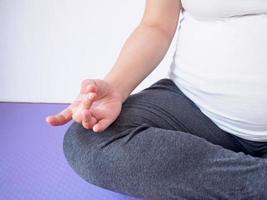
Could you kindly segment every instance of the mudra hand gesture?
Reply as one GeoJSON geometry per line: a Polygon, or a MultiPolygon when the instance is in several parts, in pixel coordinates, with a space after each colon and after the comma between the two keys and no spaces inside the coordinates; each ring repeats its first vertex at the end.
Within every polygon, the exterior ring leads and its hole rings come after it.
{"type": "Polygon", "coordinates": [[[121,110],[122,104],[122,99],[120,94],[111,84],[104,80],[96,79],[86,79],[82,82],[80,92],[76,99],[65,109],[59,113],[55,115],[46,117],[46,121],[51,125],[56,126],[65,124],[72,119],[87,129],[93,129],[94,132],[100,132],[106,129],[118,116],[121,110]]]}

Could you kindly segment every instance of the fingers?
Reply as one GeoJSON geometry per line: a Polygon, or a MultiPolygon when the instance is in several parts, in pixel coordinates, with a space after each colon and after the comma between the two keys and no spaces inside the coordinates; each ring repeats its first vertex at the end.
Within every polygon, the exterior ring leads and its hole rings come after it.
{"type": "Polygon", "coordinates": [[[93,117],[92,116],[89,110],[90,109],[96,95],[95,93],[89,93],[87,97],[83,100],[82,105],[82,112],[81,110],[82,118],[82,125],[85,126],[83,127],[88,129],[92,128],[92,126],[98,121],[93,117]]]}
{"type": "Polygon", "coordinates": [[[82,111],[82,123],[83,127],[87,129],[91,129],[95,124],[97,121],[91,114],[89,110],[85,109],[82,111]]]}
{"type": "Polygon", "coordinates": [[[90,93],[88,92],[96,93],[97,92],[97,88],[95,83],[95,81],[93,85],[91,84],[86,86],[85,91],[85,93],[90,93]]]}
{"type": "Polygon", "coordinates": [[[82,123],[84,124],[85,127],[89,127],[89,125],[96,123],[96,119],[92,117],[92,116],[85,112],[85,116],[83,117],[81,113],[85,109],[89,110],[91,107],[94,100],[96,96],[97,88],[96,81],[92,79],[87,79],[82,82],[82,86],[80,92],[80,93],[74,102],[67,108],[58,114],[56,115],[47,116],[46,119],[47,122],[52,125],[55,126],[66,124],[68,122],[72,119],[79,123],[82,123]],[[82,120],[83,118],[86,120],[88,120],[83,123],[82,120]],[[89,118],[93,118],[91,119],[88,121],[89,118]],[[86,99],[83,98],[86,97],[86,99]]]}
{"type": "Polygon", "coordinates": [[[81,103],[81,106],[78,112],[75,113],[75,121],[83,125],[84,128],[89,129],[93,129],[94,132],[101,132],[105,130],[111,123],[112,121],[109,119],[103,119],[97,122],[97,119],[91,114],[90,109],[93,103],[95,98],[96,98],[96,94],[94,93],[90,93],[84,98],[83,99],[81,103]]]}
{"type": "Polygon", "coordinates": [[[106,119],[103,119],[97,122],[93,127],[93,131],[96,132],[101,132],[105,130],[111,123],[111,120],[104,118],[106,119]]]}
{"type": "Polygon", "coordinates": [[[96,92],[97,88],[96,83],[96,81],[92,79],[86,79],[82,81],[80,93],[83,94],[85,94],[89,92],[96,92]]]}
{"type": "Polygon", "coordinates": [[[85,109],[90,109],[91,106],[96,96],[96,94],[91,92],[92,93],[90,93],[83,99],[82,104],[82,108],[85,109]]]}
{"type": "Polygon", "coordinates": [[[46,117],[46,121],[51,125],[56,126],[63,125],[70,121],[72,119],[74,119],[76,122],[81,123],[80,116],[79,118],[81,108],[85,108],[83,109],[88,109],[90,108],[95,97],[95,93],[89,93],[87,96],[83,97],[86,100],[80,100],[78,99],[75,101],[69,106],[64,110],[59,113],[59,114],[46,117]],[[75,111],[77,112],[73,113],[71,108],[77,105],[78,103],[83,105],[78,106],[80,107],[80,109],[79,109],[75,111]],[[78,102],[81,101],[83,102],[78,102]]]}
{"type": "Polygon", "coordinates": [[[59,114],[51,116],[46,117],[46,121],[50,124],[54,126],[62,125],[65,124],[72,119],[72,112],[70,108],[70,106],[68,107],[64,110],[59,113],[59,114]]]}
{"type": "Polygon", "coordinates": [[[96,123],[96,119],[90,114],[90,111],[89,111],[93,103],[96,96],[96,94],[94,93],[89,93],[89,94],[82,97],[80,104],[73,115],[72,114],[72,119],[78,123],[83,125],[85,129],[86,128],[88,129],[90,128],[96,123]]]}

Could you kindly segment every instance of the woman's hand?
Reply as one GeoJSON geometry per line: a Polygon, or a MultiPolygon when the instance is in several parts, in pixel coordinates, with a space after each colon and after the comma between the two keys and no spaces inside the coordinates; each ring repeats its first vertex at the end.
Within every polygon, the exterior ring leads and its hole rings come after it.
{"type": "Polygon", "coordinates": [[[78,123],[83,125],[84,128],[89,129],[93,129],[94,132],[100,132],[104,130],[117,118],[120,113],[122,105],[122,99],[120,94],[111,84],[104,80],[99,80],[87,79],[82,82],[80,93],[76,99],[65,109],[56,115],[47,117],[46,120],[50,125],[56,126],[65,124],[72,119],[78,123]]]}

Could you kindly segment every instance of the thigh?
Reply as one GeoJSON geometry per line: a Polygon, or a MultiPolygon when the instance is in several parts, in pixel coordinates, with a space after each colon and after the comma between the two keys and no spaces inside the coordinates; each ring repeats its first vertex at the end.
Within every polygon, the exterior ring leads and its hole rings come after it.
{"type": "Polygon", "coordinates": [[[264,143],[259,150],[259,154],[258,152],[259,156],[259,157],[264,158],[266,159],[267,157],[267,144],[265,141],[264,143]]]}
{"type": "Polygon", "coordinates": [[[215,145],[202,138],[181,131],[169,130],[149,126],[145,124],[135,127],[130,128],[118,133],[116,129],[110,127],[100,134],[85,129],[77,123],[73,123],[68,130],[64,139],[64,152],[67,159],[72,168],[85,180],[93,184],[114,191],[137,197],[144,198],[176,200],[181,199],[234,199],[238,200],[245,199],[266,199],[267,160],[263,159],[255,158],[241,152],[237,153],[217,145],[215,145]]]}
{"type": "Polygon", "coordinates": [[[166,78],[158,81],[149,87],[138,93],[129,96],[123,105],[122,110],[120,115],[113,125],[119,130],[124,130],[128,128],[136,127],[143,124],[146,124],[152,127],[156,127],[169,130],[176,130],[185,132],[205,139],[214,144],[220,145],[226,148],[237,152],[241,151],[245,152],[245,150],[236,140],[232,135],[222,130],[206,116],[201,111],[193,102],[182,93],[172,80],[166,78]]]}

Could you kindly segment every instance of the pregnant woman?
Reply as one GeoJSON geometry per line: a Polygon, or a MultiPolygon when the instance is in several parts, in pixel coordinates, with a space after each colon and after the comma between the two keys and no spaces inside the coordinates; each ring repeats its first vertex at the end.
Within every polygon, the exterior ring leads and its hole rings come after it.
{"type": "Polygon", "coordinates": [[[262,200],[267,199],[267,52],[267,0],[146,0],[145,12],[140,23],[126,41],[115,64],[103,79],[87,79],[83,81],[79,95],[71,105],[57,115],[47,117],[47,122],[54,126],[64,124],[71,120],[74,120],[66,132],[64,140],[64,150],[66,158],[77,174],[90,183],[117,192],[140,198],[170,200],[191,199],[257,199],[262,200]],[[138,93],[130,94],[158,65],[165,55],[177,29],[178,33],[176,49],[167,77],[158,81],[138,93]]]}

